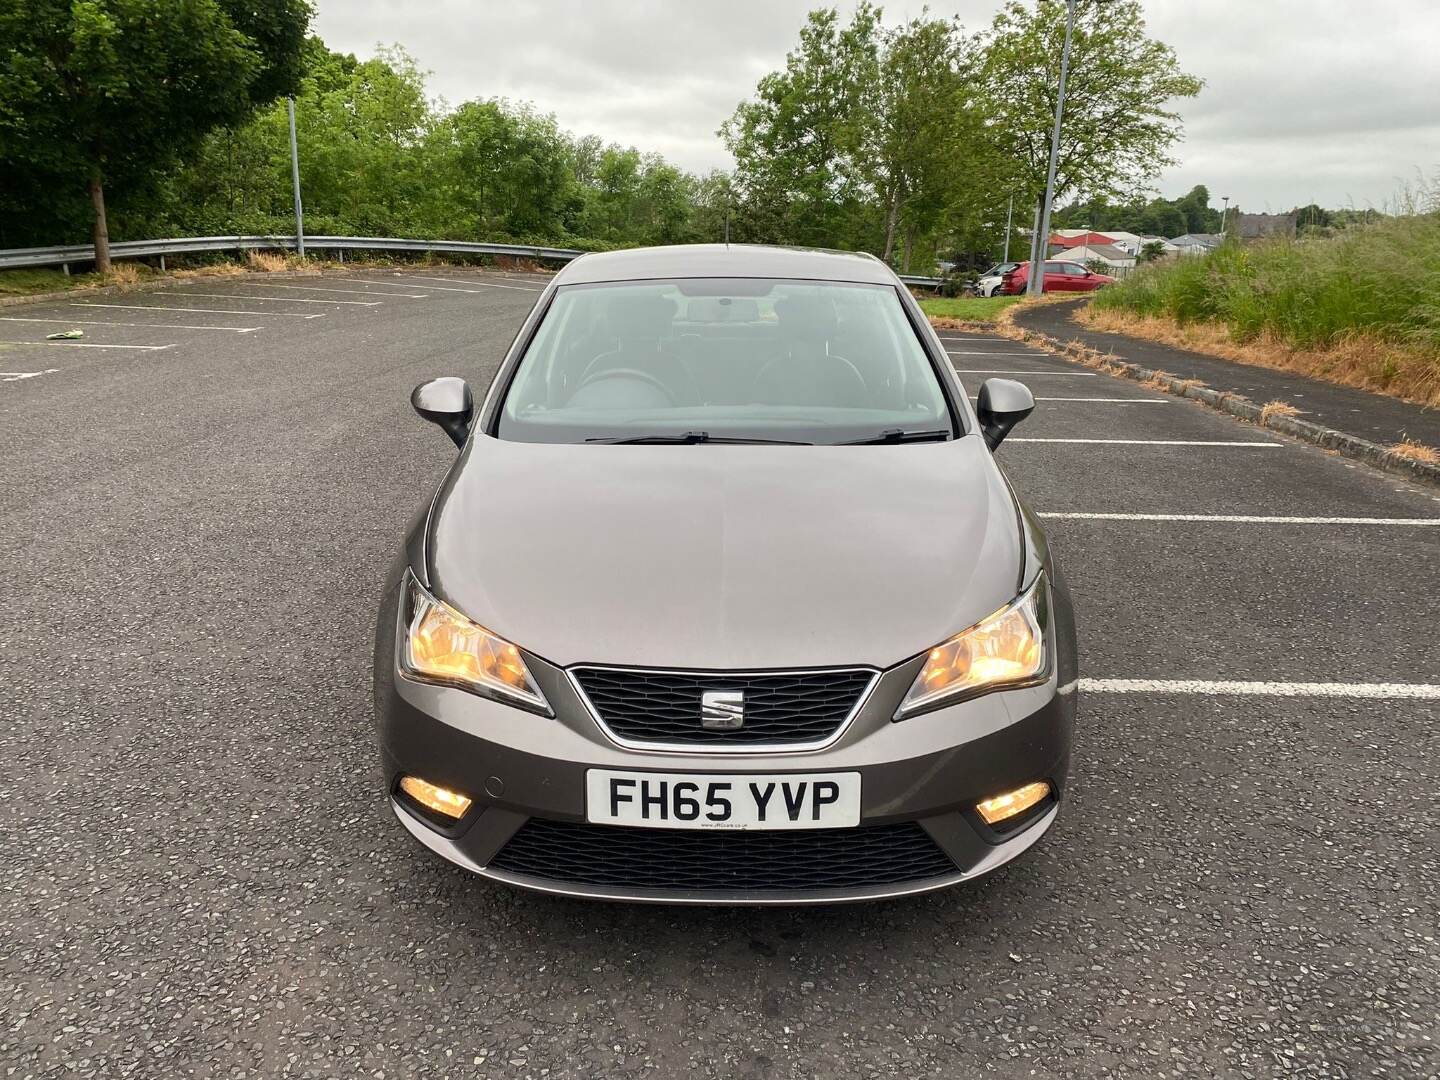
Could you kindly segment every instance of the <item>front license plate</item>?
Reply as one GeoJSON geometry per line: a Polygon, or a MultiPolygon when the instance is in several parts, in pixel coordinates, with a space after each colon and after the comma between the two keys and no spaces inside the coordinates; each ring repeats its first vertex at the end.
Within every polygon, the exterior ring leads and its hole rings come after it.
{"type": "Polygon", "coordinates": [[[686,774],[616,771],[593,769],[587,772],[587,816],[590,823],[682,829],[780,830],[854,827],[859,824],[861,778],[859,772],[803,774],[686,774]]]}

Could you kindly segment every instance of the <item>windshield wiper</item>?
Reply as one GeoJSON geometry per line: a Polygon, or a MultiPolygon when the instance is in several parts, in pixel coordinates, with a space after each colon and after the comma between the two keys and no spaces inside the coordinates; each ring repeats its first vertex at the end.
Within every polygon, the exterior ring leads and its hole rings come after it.
{"type": "Polygon", "coordinates": [[[948,440],[952,433],[947,429],[908,431],[901,429],[888,429],[873,436],[838,444],[844,445],[887,444],[893,443],[948,440]]]}
{"type": "Polygon", "coordinates": [[[690,431],[682,433],[665,433],[620,437],[586,438],[586,443],[615,444],[693,444],[704,443],[737,444],[802,445],[813,445],[802,441],[760,438],[711,436],[707,431],[690,431]]]}

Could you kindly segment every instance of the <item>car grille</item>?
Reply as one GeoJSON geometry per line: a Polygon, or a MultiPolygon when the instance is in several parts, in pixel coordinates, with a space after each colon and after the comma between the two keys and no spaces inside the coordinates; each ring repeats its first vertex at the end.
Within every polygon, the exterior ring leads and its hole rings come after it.
{"type": "Polygon", "coordinates": [[[568,823],[529,819],[486,868],[578,885],[675,890],[741,891],[854,889],[911,882],[953,874],[958,869],[917,822],[828,830],[765,831],[692,831],[568,823]]]}
{"type": "Polygon", "coordinates": [[[572,672],[604,726],[621,741],[692,744],[722,747],[802,744],[822,742],[834,734],[852,713],[875,675],[865,669],[753,674],[648,671],[637,669],[577,668],[572,672]],[[733,730],[707,730],[701,726],[701,697],[705,691],[741,691],[744,695],[744,726],[733,730]]]}

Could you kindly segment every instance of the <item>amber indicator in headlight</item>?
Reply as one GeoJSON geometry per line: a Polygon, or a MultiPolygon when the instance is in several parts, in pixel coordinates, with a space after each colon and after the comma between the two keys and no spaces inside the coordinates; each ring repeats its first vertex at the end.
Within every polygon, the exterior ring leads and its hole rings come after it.
{"type": "Polygon", "coordinates": [[[408,616],[400,655],[402,669],[410,678],[459,686],[485,696],[496,697],[548,714],[548,705],[528,669],[519,649],[430,595],[412,576],[407,581],[408,616]]]}
{"type": "Polygon", "coordinates": [[[1042,574],[1027,592],[1010,605],[990,615],[976,625],[932,649],[901,704],[897,716],[904,717],[953,697],[972,696],[989,690],[1034,683],[1047,669],[1044,625],[1048,620],[1046,581],[1042,574]]]}

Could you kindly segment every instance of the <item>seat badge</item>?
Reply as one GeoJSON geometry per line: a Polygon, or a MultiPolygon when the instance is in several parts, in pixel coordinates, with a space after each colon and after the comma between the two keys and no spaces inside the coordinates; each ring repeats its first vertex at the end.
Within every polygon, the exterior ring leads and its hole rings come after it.
{"type": "Polygon", "coordinates": [[[702,692],[701,703],[701,727],[706,730],[723,731],[738,730],[744,726],[744,691],[715,690],[702,692]]]}

